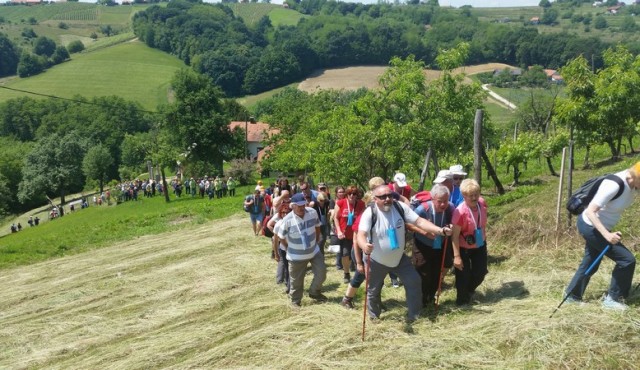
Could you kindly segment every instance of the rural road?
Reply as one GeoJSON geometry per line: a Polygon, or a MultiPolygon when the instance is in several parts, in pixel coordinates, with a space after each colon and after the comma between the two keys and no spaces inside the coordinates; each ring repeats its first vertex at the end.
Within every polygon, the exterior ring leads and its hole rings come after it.
{"type": "Polygon", "coordinates": [[[495,99],[509,108],[513,110],[517,109],[516,105],[512,103],[503,97],[499,95],[493,91],[489,88],[490,84],[482,84],[482,89],[488,92],[491,97],[495,99]]]}

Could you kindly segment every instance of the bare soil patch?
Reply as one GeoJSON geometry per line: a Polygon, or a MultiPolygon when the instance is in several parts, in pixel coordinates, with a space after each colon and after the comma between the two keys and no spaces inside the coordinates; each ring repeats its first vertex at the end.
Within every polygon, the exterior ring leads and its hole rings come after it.
{"type": "MultiPolygon", "coordinates": [[[[378,80],[388,67],[386,66],[356,66],[351,67],[332,69],[328,69],[316,71],[312,76],[306,79],[298,85],[298,89],[312,93],[321,90],[333,89],[338,90],[356,90],[360,88],[376,89],[379,85],[378,80]]],[[[495,69],[514,68],[515,67],[500,63],[488,63],[486,64],[462,67],[454,70],[455,73],[464,73],[468,75],[491,71],[495,69]]],[[[429,81],[439,78],[442,72],[437,70],[425,69],[424,73],[429,81]]],[[[467,78],[467,82],[472,81],[467,78]]]]}

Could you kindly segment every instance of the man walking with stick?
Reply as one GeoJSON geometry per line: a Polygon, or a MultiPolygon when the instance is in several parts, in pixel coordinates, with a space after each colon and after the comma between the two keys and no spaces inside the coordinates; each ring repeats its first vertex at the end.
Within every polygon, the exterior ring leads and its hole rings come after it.
{"type": "Polygon", "coordinates": [[[414,268],[409,257],[404,253],[405,239],[405,222],[416,225],[423,231],[443,236],[450,235],[451,231],[450,227],[439,227],[419,216],[405,204],[394,201],[391,189],[386,185],[380,185],[373,189],[374,199],[374,204],[366,209],[361,217],[357,237],[358,246],[367,256],[368,285],[367,298],[369,316],[373,319],[379,319],[381,311],[381,291],[386,275],[390,272],[396,273],[404,283],[408,309],[407,323],[411,323],[418,319],[422,308],[422,296],[420,276],[414,268]]]}
{"type": "Polygon", "coordinates": [[[620,231],[613,231],[614,227],[618,222],[624,210],[631,205],[635,197],[635,190],[640,189],[640,161],[629,169],[617,173],[613,175],[622,180],[621,182],[606,178],[600,185],[595,195],[585,210],[577,219],[578,230],[585,240],[585,255],[567,290],[565,300],[569,302],[580,302],[586,289],[591,277],[598,269],[602,256],[606,255],[616,263],[612,273],[612,277],[609,289],[601,305],[606,309],[624,310],[629,307],[623,302],[629,295],[636,262],[635,256],[621,243],[622,235],[620,231]],[[622,186],[622,194],[616,196],[622,186]]]}

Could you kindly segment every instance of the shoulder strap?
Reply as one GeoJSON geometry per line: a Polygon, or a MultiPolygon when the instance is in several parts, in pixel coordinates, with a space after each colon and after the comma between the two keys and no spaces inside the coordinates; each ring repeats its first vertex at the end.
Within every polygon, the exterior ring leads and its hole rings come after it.
{"type": "Polygon", "coordinates": [[[371,203],[369,207],[371,211],[371,225],[369,234],[369,238],[372,238],[373,232],[373,230],[377,221],[377,213],[375,209],[375,203],[371,203]]]}
{"type": "Polygon", "coordinates": [[[394,200],[392,204],[401,216],[401,217],[403,220],[403,222],[406,222],[405,217],[405,212],[401,205],[396,201],[394,200]]]}
{"type": "Polygon", "coordinates": [[[610,175],[606,176],[606,179],[612,180],[616,182],[618,184],[619,188],[616,194],[612,199],[612,201],[620,197],[622,194],[625,188],[624,184],[622,178],[621,180],[618,176],[611,174],[613,175],[610,175]]]}

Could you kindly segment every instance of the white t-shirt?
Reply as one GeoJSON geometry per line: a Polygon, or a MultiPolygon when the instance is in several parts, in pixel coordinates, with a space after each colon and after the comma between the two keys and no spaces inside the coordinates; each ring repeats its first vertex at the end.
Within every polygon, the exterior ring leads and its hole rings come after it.
{"type": "MultiPolygon", "coordinates": [[[[385,212],[376,206],[374,208],[377,215],[377,219],[376,224],[373,229],[373,236],[368,236],[371,229],[371,207],[367,207],[361,217],[358,230],[366,233],[367,237],[371,237],[374,247],[370,257],[375,261],[388,267],[397,267],[404,252],[405,240],[405,226],[402,217],[392,204],[390,211],[385,212]],[[398,248],[391,250],[391,243],[387,231],[390,227],[394,227],[395,231],[398,248]]],[[[419,217],[410,207],[401,202],[397,202],[403,209],[406,223],[416,224],[419,217]]]]}
{"type": "MultiPolygon", "coordinates": [[[[620,187],[615,181],[606,179],[601,183],[596,194],[590,203],[599,206],[600,210],[596,214],[604,226],[611,231],[618,222],[624,210],[632,204],[635,196],[634,192],[630,187],[626,180],[629,171],[627,170],[613,174],[622,179],[625,187],[623,193],[615,200],[611,200],[616,194],[620,187]]],[[[581,216],[588,225],[593,226],[591,222],[583,211],[581,216]]]]}

